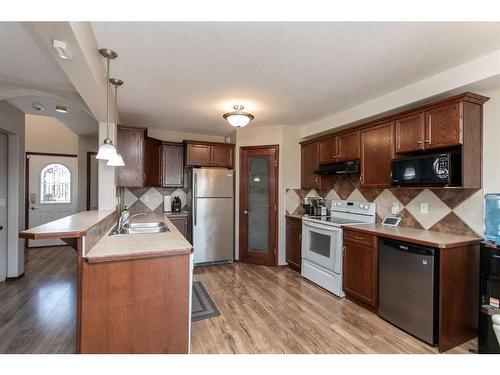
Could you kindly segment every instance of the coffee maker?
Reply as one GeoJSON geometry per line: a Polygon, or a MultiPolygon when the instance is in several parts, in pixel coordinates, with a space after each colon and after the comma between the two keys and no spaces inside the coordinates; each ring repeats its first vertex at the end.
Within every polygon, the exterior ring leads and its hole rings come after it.
{"type": "Polygon", "coordinates": [[[305,212],[306,215],[313,216],[322,216],[327,215],[327,211],[325,206],[324,205],[324,199],[321,197],[304,197],[302,202],[305,212]]]}
{"type": "Polygon", "coordinates": [[[180,198],[177,196],[175,196],[172,201],[172,212],[177,212],[175,213],[181,212],[182,208],[182,204],[180,198]]]}

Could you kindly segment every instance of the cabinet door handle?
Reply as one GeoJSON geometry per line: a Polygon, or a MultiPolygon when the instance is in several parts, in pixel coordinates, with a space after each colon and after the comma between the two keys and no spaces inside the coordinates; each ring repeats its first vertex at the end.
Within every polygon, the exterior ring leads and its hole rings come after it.
{"type": "Polygon", "coordinates": [[[417,141],[417,144],[422,144],[424,142],[420,141],[417,141]]]}
{"type": "Polygon", "coordinates": [[[303,239],[302,238],[302,234],[299,235],[299,240],[303,239]]]}
{"type": "Polygon", "coordinates": [[[430,143],[430,141],[431,140],[428,139],[424,140],[424,143],[430,143]]]}

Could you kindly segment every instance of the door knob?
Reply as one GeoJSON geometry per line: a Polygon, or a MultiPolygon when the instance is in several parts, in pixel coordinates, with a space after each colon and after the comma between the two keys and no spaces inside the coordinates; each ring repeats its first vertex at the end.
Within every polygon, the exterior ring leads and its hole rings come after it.
{"type": "Polygon", "coordinates": [[[3,230],[3,226],[1,224],[0,227],[0,231],[3,230]]]}
{"type": "Polygon", "coordinates": [[[32,206],[31,209],[32,210],[37,210],[40,208],[32,206]]]}
{"type": "Polygon", "coordinates": [[[249,215],[250,211],[249,213],[249,210],[245,210],[244,209],[243,214],[248,215],[249,215]]]}

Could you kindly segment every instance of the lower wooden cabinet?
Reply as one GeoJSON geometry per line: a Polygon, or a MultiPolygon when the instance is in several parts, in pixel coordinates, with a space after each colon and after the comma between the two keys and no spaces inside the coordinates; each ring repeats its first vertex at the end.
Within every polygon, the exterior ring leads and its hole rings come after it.
{"type": "Polygon", "coordinates": [[[286,219],[286,260],[290,268],[299,272],[300,272],[301,268],[301,252],[302,230],[302,220],[299,218],[287,216],[286,219]]]}
{"type": "Polygon", "coordinates": [[[377,237],[367,234],[362,234],[354,231],[344,230],[343,269],[343,286],[346,297],[362,304],[363,305],[372,309],[376,309],[378,305],[378,244],[377,237]]]}

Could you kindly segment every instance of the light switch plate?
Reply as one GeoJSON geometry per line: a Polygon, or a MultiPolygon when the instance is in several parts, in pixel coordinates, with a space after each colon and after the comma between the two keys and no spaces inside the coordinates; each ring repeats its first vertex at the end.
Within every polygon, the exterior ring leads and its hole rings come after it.
{"type": "Polygon", "coordinates": [[[428,214],[428,203],[421,203],[420,206],[420,213],[423,214],[428,214]]]}
{"type": "Polygon", "coordinates": [[[398,214],[399,210],[399,203],[397,202],[392,202],[391,209],[391,214],[394,215],[398,214]]]}

